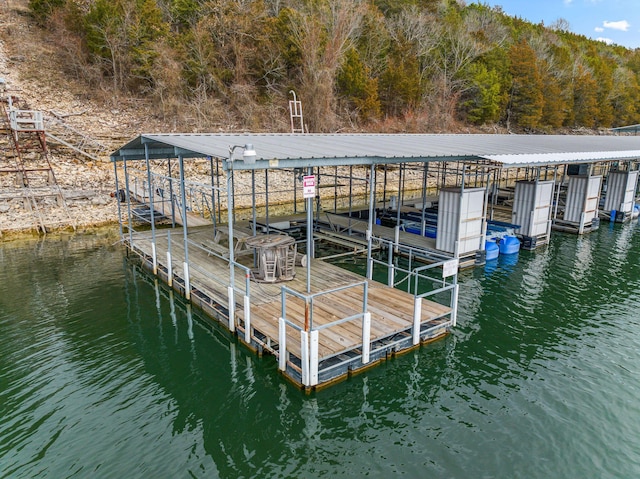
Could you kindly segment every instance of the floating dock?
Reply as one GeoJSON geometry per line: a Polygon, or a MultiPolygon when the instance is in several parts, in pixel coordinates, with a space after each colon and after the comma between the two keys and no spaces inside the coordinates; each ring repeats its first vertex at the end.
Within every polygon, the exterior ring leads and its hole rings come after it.
{"type": "Polygon", "coordinates": [[[456,323],[459,267],[484,264],[488,223],[507,223],[528,250],[548,242],[553,224],[568,224],[580,235],[597,225],[603,177],[609,179],[605,205],[616,219],[630,217],[638,180],[640,141],[638,137],[499,135],[149,134],[140,136],[110,155],[114,164],[122,241],[141,259],[146,268],[222,323],[256,352],[274,354],[282,375],[306,390],[324,386],[447,333],[456,323]],[[366,254],[366,273],[363,278],[331,264],[316,254],[321,241],[330,241],[345,254],[366,254]]]}
{"type": "MultiPolygon", "coordinates": [[[[306,266],[296,266],[293,279],[285,282],[257,282],[253,276],[253,253],[242,255],[236,265],[232,289],[227,249],[223,241],[217,243],[211,226],[188,228],[186,253],[182,227],[137,233],[125,237],[127,246],[141,258],[145,267],[208,314],[237,335],[249,348],[276,356],[281,371],[291,381],[303,388],[318,388],[339,380],[390,357],[447,334],[455,321],[455,301],[448,306],[371,280],[319,259],[310,263],[311,291],[306,291],[306,266]]],[[[454,298],[457,294],[457,285],[451,282],[438,292],[449,291],[454,298]]],[[[424,265],[422,272],[412,274],[414,281],[428,279],[424,265]]],[[[253,238],[239,229],[235,232],[245,238],[253,238]]]]}

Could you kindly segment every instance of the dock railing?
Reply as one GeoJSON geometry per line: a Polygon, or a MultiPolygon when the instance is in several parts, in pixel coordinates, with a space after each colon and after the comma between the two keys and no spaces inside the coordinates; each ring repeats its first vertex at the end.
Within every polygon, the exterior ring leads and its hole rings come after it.
{"type": "MultiPolygon", "coordinates": [[[[177,217],[180,223],[184,224],[187,220],[182,217],[182,207],[180,193],[179,180],[169,176],[157,173],[151,173],[151,189],[149,186],[148,179],[131,175],[130,184],[130,192],[132,199],[149,209],[153,208],[157,215],[171,220],[174,225],[177,217]]],[[[221,223],[220,188],[202,183],[184,181],[185,191],[186,211],[211,220],[214,225],[221,223]]],[[[149,223],[148,217],[138,217],[144,222],[149,223]]]]}
{"type": "Polygon", "coordinates": [[[319,374],[330,370],[331,366],[325,367],[323,371],[319,371],[319,335],[321,331],[350,321],[361,320],[361,328],[362,346],[360,355],[363,366],[370,361],[371,331],[371,314],[367,311],[368,297],[368,282],[364,281],[312,294],[301,293],[285,286],[281,287],[282,307],[281,316],[279,320],[279,334],[278,359],[279,369],[284,372],[287,368],[288,361],[287,342],[287,326],[300,332],[300,364],[301,383],[306,387],[312,387],[317,385],[319,381],[319,374]],[[326,296],[343,290],[363,287],[362,304],[362,311],[353,315],[320,325],[314,325],[314,300],[322,296],[326,296]],[[292,296],[304,301],[305,307],[305,315],[303,324],[294,321],[287,316],[287,296],[292,296]]]}
{"type": "MultiPolygon", "coordinates": [[[[228,302],[228,328],[231,332],[235,332],[237,326],[236,319],[236,303],[235,298],[238,293],[242,298],[242,305],[244,309],[244,339],[249,345],[251,342],[251,310],[250,306],[251,288],[251,270],[250,268],[235,261],[230,262],[234,269],[237,269],[244,278],[243,288],[231,283],[230,269],[228,275],[224,275],[214,274],[199,266],[197,261],[189,262],[189,274],[186,282],[190,287],[193,286],[193,277],[192,270],[212,281],[227,288],[228,302]]],[[[189,239],[187,241],[189,248],[198,249],[204,251],[210,256],[214,256],[228,263],[230,258],[219,251],[215,251],[196,241],[189,239]]],[[[167,263],[171,265],[171,236],[169,230],[167,230],[168,238],[168,253],[167,263]]],[[[235,273],[233,277],[241,277],[235,273]]]]}
{"type": "Polygon", "coordinates": [[[437,297],[443,293],[448,293],[448,305],[451,309],[450,317],[451,325],[456,326],[458,289],[457,279],[458,259],[445,256],[437,253],[402,245],[398,246],[394,241],[376,238],[388,253],[386,262],[370,256],[372,275],[375,264],[387,267],[387,285],[397,287],[406,282],[406,292],[414,294],[414,317],[413,340],[415,345],[419,342],[422,299],[429,298],[435,302],[445,305],[442,299],[437,297]],[[408,265],[405,269],[400,266],[394,260],[402,255],[407,259],[408,265]],[[421,262],[422,266],[412,267],[417,260],[421,262]],[[394,253],[397,247],[399,253],[394,253]],[[427,260],[430,263],[424,264],[427,260]]]}

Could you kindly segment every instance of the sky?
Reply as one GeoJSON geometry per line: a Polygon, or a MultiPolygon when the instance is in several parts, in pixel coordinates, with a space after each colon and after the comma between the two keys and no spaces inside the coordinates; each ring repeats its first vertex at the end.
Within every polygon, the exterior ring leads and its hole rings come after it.
{"type": "Polygon", "coordinates": [[[534,23],[544,22],[547,26],[554,24],[560,18],[568,22],[570,31],[595,39],[610,43],[621,45],[632,49],[640,48],[640,0],[482,0],[467,3],[476,3],[487,4],[491,6],[501,6],[503,11],[510,16],[517,16],[534,23]]]}

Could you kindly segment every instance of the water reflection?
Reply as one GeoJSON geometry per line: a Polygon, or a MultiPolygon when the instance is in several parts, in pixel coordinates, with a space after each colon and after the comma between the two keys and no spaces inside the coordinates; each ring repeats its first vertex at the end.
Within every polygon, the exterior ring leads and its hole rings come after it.
{"type": "Polygon", "coordinates": [[[640,286],[640,246],[631,232],[627,244],[618,244],[618,232],[625,234],[625,227],[598,232],[579,240],[568,235],[555,236],[549,247],[535,252],[520,252],[517,265],[499,265],[491,274],[482,269],[461,273],[461,321],[450,337],[395,358],[323,391],[306,395],[279,377],[274,357],[258,357],[239,344],[235,338],[151,277],[123,260],[121,251],[61,245],[38,247],[34,264],[32,247],[11,255],[0,246],[0,386],[0,477],[86,477],[345,477],[501,477],[505,474],[529,478],[634,477],[640,465],[636,438],[640,373],[633,365],[640,364],[640,319],[637,290],[640,286]],[[615,250],[620,267],[615,276],[609,272],[609,259],[615,250]]]}
{"type": "Polygon", "coordinates": [[[575,261],[573,262],[573,266],[570,273],[573,280],[578,283],[583,281],[593,265],[593,254],[594,242],[592,236],[581,236],[576,240],[575,255],[575,261]]]}
{"type": "Polygon", "coordinates": [[[611,272],[616,275],[620,273],[621,268],[623,268],[626,262],[629,250],[631,247],[632,243],[631,239],[634,233],[634,229],[632,224],[625,224],[620,227],[620,229],[615,236],[614,247],[610,255],[611,272]]]}

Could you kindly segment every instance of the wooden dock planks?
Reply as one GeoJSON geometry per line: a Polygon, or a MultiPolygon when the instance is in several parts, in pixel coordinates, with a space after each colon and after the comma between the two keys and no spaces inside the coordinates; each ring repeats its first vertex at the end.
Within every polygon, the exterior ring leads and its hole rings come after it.
{"type": "MultiPolygon", "coordinates": [[[[410,331],[413,325],[414,296],[374,281],[368,281],[368,311],[371,315],[371,342],[382,340],[401,332],[410,331]]],[[[302,292],[306,292],[306,268],[297,266],[296,277],[291,281],[275,284],[250,282],[251,329],[267,337],[267,344],[278,344],[279,318],[282,314],[281,285],[302,292]]],[[[229,265],[225,260],[190,244],[189,253],[191,284],[216,302],[226,307],[228,300],[229,265]]],[[[317,327],[363,312],[363,286],[357,286],[316,297],[313,307],[313,325],[317,327]]],[[[362,319],[358,318],[319,331],[319,360],[330,358],[352,350],[359,350],[362,345],[362,319]]],[[[317,293],[364,281],[362,276],[319,260],[313,260],[311,266],[311,292],[317,293]]],[[[171,230],[171,251],[174,274],[183,275],[184,250],[182,228],[171,230]]],[[[287,295],[287,319],[303,329],[305,319],[305,308],[304,301],[292,295],[287,295]]],[[[422,314],[422,324],[431,322],[450,312],[451,308],[423,299],[422,314]]],[[[206,228],[189,228],[188,238],[196,245],[206,245],[213,237],[213,230],[210,226],[206,228]]],[[[156,233],[156,250],[159,264],[166,267],[167,233],[159,229],[156,233]]],[[[300,353],[300,332],[293,328],[287,327],[287,349],[297,357],[300,353]]],[[[135,248],[146,255],[151,256],[151,233],[137,233],[134,242],[135,248]]],[[[245,275],[237,268],[235,275],[236,291],[245,291],[245,275]]],[[[236,293],[236,314],[243,322],[245,317],[242,296],[236,293]]],[[[242,259],[249,267],[252,263],[252,257],[242,259]]]]}

